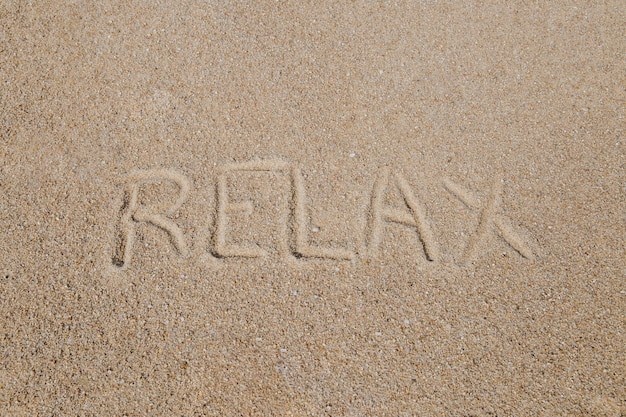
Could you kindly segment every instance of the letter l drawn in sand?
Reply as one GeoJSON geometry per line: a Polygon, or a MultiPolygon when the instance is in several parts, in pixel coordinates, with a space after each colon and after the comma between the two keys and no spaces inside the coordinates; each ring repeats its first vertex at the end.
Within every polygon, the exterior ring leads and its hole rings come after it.
{"type": "Polygon", "coordinates": [[[300,169],[296,167],[292,168],[293,192],[293,203],[295,235],[295,246],[293,251],[297,256],[305,258],[325,258],[339,260],[352,260],[354,255],[351,251],[341,248],[335,248],[318,246],[314,246],[309,243],[308,228],[308,220],[306,200],[306,189],[300,169]]]}

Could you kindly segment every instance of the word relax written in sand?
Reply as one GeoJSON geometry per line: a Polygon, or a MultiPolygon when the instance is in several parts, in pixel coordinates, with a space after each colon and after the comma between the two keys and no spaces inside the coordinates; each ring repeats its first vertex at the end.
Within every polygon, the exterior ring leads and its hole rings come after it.
{"type": "MultiPolygon", "coordinates": [[[[228,232],[230,218],[236,214],[250,215],[253,211],[253,205],[250,201],[230,202],[227,177],[237,172],[283,172],[289,179],[291,191],[290,202],[291,226],[286,228],[292,255],[298,258],[314,258],[349,261],[356,259],[356,253],[344,248],[311,245],[309,238],[307,199],[304,179],[299,168],[283,160],[270,159],[228,164],[219,168],[217,182],[217,208],[211,254],[217,258],[237,257],[242,258],[255,258],[267,256],[267,251],[258,246],[246,246],[229,243],[228,232]]],[[[191,188],[190,182],[187,177],[174,170],[134,170],[128,178],[123,207],[120,211],[113,264],[120,268],[127,268],[131,261],[137,226],[144,224],[164,229],[179,254],[184,257],[190,256],[190,251],[185,234],[172,218],[188,198],[191,188]],[[139,201],[140,188],[146,184],[165,181],[170,182],[178,186],[178,196],[166,211],[156,212],[154,207],[142,205],[139,201]]],[[[372,190],[365,233],[365,257],[376,258],[383,238],[386,223],[394,223],[414,229],[418,236],[426,259],[432,263],[441,260],[441,251],[426,215],[426,211],[402,174],[384,168],[379,171],[372,190]],[[405,203],[404,209],[394,208],[385,204],[384,197],[390,186],[396,186],[405,203]]],[[[469,239],[460,263],[465,264],[475,258],[481,245],[486,242],[490,234],[495,234],[519,253],[523,258],[532,259],[534,254],[526,242],[514,231],[505,215],[500,212],[502,180],[496,179],[486,202],[481,202],[470,190],[449,180],[443,180],[443,187],[462,202],[468,209],[478,211],[480,220],[478,226],[469,239]]]]}

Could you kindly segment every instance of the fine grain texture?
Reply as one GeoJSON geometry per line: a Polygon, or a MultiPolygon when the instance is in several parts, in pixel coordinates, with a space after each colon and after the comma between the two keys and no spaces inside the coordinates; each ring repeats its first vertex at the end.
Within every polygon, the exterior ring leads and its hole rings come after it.
{"type": "Polygon", "coordinates": [[[626,416],[626,8],[623,1],[193,1],[1,1],[0,9],[0,416],[626,416]]]}

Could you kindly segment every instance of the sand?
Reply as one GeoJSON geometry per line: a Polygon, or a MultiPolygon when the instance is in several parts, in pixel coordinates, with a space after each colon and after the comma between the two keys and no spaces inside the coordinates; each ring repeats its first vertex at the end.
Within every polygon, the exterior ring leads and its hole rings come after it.
{"type": "Polygon", "coordinates": [[[626,10],[622,1],[590,2],[199,2],[8,2],[0,3],[0,415],[5,416],[621,416],[626,415],[626,105],[626,10]]]}

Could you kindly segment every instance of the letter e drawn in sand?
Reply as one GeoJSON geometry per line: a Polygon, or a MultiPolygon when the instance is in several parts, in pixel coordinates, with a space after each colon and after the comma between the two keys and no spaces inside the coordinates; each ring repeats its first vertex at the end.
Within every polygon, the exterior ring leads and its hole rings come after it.
{"type": "Polygon", "coordinates": [[[255,171],[259,172],[286,171],[291,167],[287,162],[277,159],[268,159],[266,160],[257,160],[239,163],[234,163],[228,164],[221,168],[217,181],[217,198],[218,202],[217,206],[216,225],[214,244],[214,251],[216,256],[221,257],[235,257],[252,258],[265,256],[267,252],[258,246],[252,247],[250,246],[246,247],[227,243],[228,214],[242,213],[248,215],[252,214],[253,208],[252,202],[248,201],[237,203],[230,202],[228,198],[227,179],[228,173],[239,171],[255,171]]]}
{"type": "Polygon", "coordinates": [[[141,223],[151,224],[167,232],[176,250],[183,256],[188,256],[189,251],[182,231],[170,218],[182,205],[187,198],[191,187],[189,180],[183,175],[173,170],[163,169],[153,170],[136,170],[131,173],[128,179],[128,183],[125,193],[116,239],[115,253],[112,260],[114,265],[120,268],[126,268],[130,264],[137,225],[141,223]],[[169,181],[179,186],[179,193],[175,202],[164,213],[153,213],[150,209],[139,204],[138,199],[140,187],[145,183],[169,181]]]}
{"type": "Polygon", "coordinates": [[[444,187],[470,209],[475,210],[480,210],[480,218],[478,226],[475,232],[471,237],[462,259],[461,264],[466,264],[474,258],[489,233],[495,229],[505,242],[509,244],[514,249],[523,257],[530,260],[534,258],[533,252],[520,236],[516,234],[510,225],[508,218],[498,212],[501,203],[502,185],[502,178],[496,177],[486,204],[482,206],[480,201],[472,192],[461,186],[447,179],[442,180],[444,187]]]}
{"type": "Polygon", "coordinates": [[[335,248],[314,246],[309,243],[308,228],[308,219],[306,205],[306,189],[303,177],[299,168],[295,167],[292,170],[293,192],[293,210],[295,234],[295,241],[294,254],[299,257],[310,258],[325,258],[339,260],[352,260],[354,256],[353,252],[340,248],[335,248]]]}
{"type": "Polygon", "coordinates": [[[427,219],[425,210],[413,193],[408,183],[400,173],[394,173],[395,183],[401,193],[405,203],[409,209],[408,212],[384,206],[384,196],[389,184],[389,169],[385,167],[380,170],[374,185],[371,201],[371,207],[368,225],[367,249],[370,256],[377,256],[384,229],[384,222],[392,222],[416,228],[426,256],[429,261],[437,261],[440,257],[440,251],[427,219]]]}

